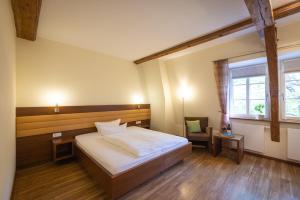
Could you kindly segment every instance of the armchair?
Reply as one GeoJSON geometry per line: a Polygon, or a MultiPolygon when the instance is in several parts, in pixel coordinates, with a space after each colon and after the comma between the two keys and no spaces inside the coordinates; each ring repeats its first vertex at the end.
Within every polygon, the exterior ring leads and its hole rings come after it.
{"type": "Polygon", "coordinates": [[[207,142],[207,147],[209,151],[210,152],[211,152],[212,142],[212,131],[213,131],[212,127],[208,127],[208,117],[185,117],[185,122],[186,138],[193,143],[194,142],[207,142]],[[193,121],[198,120],[201,122],[200,123],[201,132],[197,133],[191,133],[188,131],[187,122],[188,121],[193,121]]]}

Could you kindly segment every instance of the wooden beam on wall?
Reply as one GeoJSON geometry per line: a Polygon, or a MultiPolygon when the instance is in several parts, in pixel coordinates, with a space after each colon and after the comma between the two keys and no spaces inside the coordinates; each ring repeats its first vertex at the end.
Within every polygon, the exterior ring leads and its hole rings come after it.
{"type": "Polygon", "coordinates": [[[270,113],[271,121],[270,125],[271,135],[271,140],[274,141],[279,142],[280,140],[280,133],[279,112],[279,93],[278,72],[278,65],[277,44],[277,35],[276,28],[273,24],[273,26],[269,26],[264,29],[265,40],[266,50],[268,65],[269,83],[270,103],[270,113]]]}
{"type": "Polygon", "coordinates": [[[17,37],[33,41],[36,40],[39,17],[41,6],[42,0],[12,0],[12,6],[14,14],[15,24],[17,37]]]}
{"type": "MultiPolygon", "coordinates": [[[[150,55],[134,61],[135,64],[139,64],[171,54],[197,45],[202,44],[215,39],[246,29],[254,25],[251,18],[244,20],[235,24],[231,25],[216,31],[210,33],[185,42],[159,52],[150,55]]],[[[275,20],[300,12],[300,1],[298,0],[296,1],[295,1],[275,9],[273,11],[274,18],[275,20]]]]}
{"type": "Polygon", "coordinates": [[[208,34],[183,43],[167,49],[159,52],[134,61],[135,64],[138,64],[162,57],[194,46],[213,40],[230,34],[248,28],[252,26],[252,21],[251,19],[247,19],[240,22],[216,31],[208,34]]]}
{"type": "Polygon", "coordinates": [[[263,38],[266,48],[266,52],[268,64],[269,79],[270,107],[270,113],[271,121],[270,125],[271,133],[271,137],[272,141],[280,142],[280,135],[279,112],[279,101],[278,96],[279,92],[278,79],[278,66],[277,43],[277,34],[271,5],[270,0],[244,0],[248,8],[249,12],[259,34],[263,38]]]}
{"type": "Polygon", "coordinates": [[[275,9],[276,10],[273,10],[274,19],[276,20],[282,18],[295,14],[299,12],[300,12],[300,0],[296,0],[296,1],[290,3],[275,9]]]}

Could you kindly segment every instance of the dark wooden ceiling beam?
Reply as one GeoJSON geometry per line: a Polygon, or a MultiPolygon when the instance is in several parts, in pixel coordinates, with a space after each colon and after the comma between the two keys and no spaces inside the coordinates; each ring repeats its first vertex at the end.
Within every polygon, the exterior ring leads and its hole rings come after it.
{"type": "MultiPolygon", "coordinates": [[[[177,45],[159,52],[150,55],[134,61],[135,64],[139,64],[171,54],[203,43],[231,34],[248,28],[254,25],[251,18],[250,18],[248,19],[247,19],[237,23],[218,30],[191,40],[177,45]]],[[[295,1],[275,9],[273,11],[274,18],[275,20],[300,12],[300,1],[298,0],[296,1],[295,1]]]]}
{"type": "Polygon", "coordinates": [[[259,36],[263,44],[265,45],[264,30],[265,27],[271,26],[275,24],[275,20],[274,19],[271,5],[269,0],[244,0],[246,5],[248,9],[253,22],[257,30],[259,36]]]}
{"type": "Polygon", "coordinates": [[[12,6],[14,14],[15,24],[17,37],[33,41],[36,40],[39,17],[41,6],[42,0],[12,0],[12,6]]]}
{"type": "Polygon", "coordinates": [[[257,30],[259,31],[264,30],[265,27],[271,26],[275,23],[272,10],[271,5],[269,0],[244,0],[246,5],[248,9],[253,22],[255,25],[257,30]]]}
{"type": "Polygon", "coordinates": [[[295,1],[280,7],[273,10],[274,19],[276,20],[282,18],[295,14],[299,12],[300,12],[300,0],[296,0],[298,1],[295,1]]]}

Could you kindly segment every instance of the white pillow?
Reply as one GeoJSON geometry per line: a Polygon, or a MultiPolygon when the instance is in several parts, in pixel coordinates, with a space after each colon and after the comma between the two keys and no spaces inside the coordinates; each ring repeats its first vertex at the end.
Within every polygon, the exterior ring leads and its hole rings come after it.
{"type": "Polygon", "coordinates": [[[119,126],[121,121],[121,119],[119,119],[115,120],[106,122],[95,122],[95,126],[96,126],[98,132],[101,133],[101,126],[119,126]]]}
{"type": "Polygon", "coordinates": [[[104,122],[95,122],[95,125],[101,125],[99,126],[103,125],[118,126],[120,125],[121,119],[118,119],[116,120],[104,122]]]}
{"type": "Polygon", "coordinates": [[[117,133],[121,133],[126,131],[127,123],[117,126],[101,126],[101,130],[100,134],[104,136],[107,135],[115,134],[117,133]]]}

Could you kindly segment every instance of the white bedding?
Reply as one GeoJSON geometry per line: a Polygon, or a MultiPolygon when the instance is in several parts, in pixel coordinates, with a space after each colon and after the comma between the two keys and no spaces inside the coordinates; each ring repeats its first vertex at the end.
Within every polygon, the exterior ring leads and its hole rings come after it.
{"type": "MultiPolygon", "coordinates": [[[[76,144],[81,148],[89,155],[93,158],[113,175],[115,175],[124,171],[163,154],[170,151],[185,145],[189,142],[184,138],[182,138],[181,142],[165,148],[155,152],[155,153],[149,155],[138,157],[129,152],[128,152],[121,148],[104,140],[102,136],[98,133],[91,133],[87,134],[76,136],[76,144]]],[[[135,131],[139,131],[143,130],[144,134],[151,130],[149,130],[136,127],[128,127],[128,130],[133,132],[135,131]]]]}
{"type": "Polygon", "coordinates": [[[137,157],[141,157],[150,155],[168,148],[183,142],[186,140],[185,138],[150,130],[137,127],[130,127],[124,132],[113,134],[103,136],[103,139],[108,142],[121,148],[137,157]]]}

